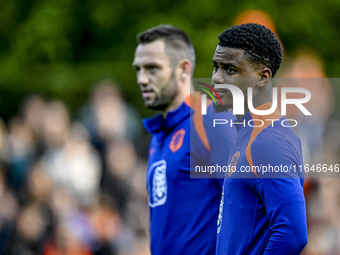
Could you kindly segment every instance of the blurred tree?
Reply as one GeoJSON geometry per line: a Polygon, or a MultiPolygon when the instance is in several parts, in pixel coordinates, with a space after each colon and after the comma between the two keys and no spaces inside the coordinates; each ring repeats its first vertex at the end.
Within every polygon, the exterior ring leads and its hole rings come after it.
{"type": "MultiPolygon", "coordinates": [[[[136,44],[136,34],[155,25],[168,23],[181,27],[191,36],[197,52],[197,68],[194,77],[210,77],[212,72],[211,59],[218,41],[217,37],[223,30],[232,25],[235,18],[240,12],[250,9],[263,10],[273,18],[279,34],[285,46],[286,54],[292,54],[296,49],[307,47],[312,48],[324,58],[326,74],[330,77],[337,77],[340,72],[340,44],[336,43],[340,40],[339,25],[340,0],[319,1],[315,0],[292,1],[268,0],[223,1],[187,0],[182,1],[176,0],[157,1],[151,0],[140,1],[126,0],[24,0],[1,0],[0,5],[0,115],[6,119],[16,113],[20,102],[27,93],[37,92],[49,97],[58,97],[64,100],[73,112],[88,98],[88,93],[95,82],[104,77],[115,77],[120,83],[124,97],[137,107],[143,104],[131,65],[136,44]]],[[[153,113],[143,107],[138,107],[144,117],[153,113]]],[[[336,88],[337,98],[340,98],[340,91],[336,88]]]]}

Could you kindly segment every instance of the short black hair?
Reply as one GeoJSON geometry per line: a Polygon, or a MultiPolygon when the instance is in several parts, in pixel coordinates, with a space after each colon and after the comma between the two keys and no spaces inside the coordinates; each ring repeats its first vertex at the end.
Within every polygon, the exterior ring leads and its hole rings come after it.
{"type": "Polygon", "coordinates": [[[138,42],[141,44],[150,43],[157,40],[164,40],[166,47],[166,51],[172,61],[173,64],[177,64],[179,60],[185,59],[185,58],[190,60],[194,71],[196,57],[195,56],[195,51],[189,36],[185,32],[179,28],[171,25],[160,25],[149,29],[137,35],[138,42]]]}
{"type": "Polygon", "coordinates": [[[262,64],[268,67],[272,72],[272,76],[273,78],[281,66],[282,60],[282,48],[281,44],[278,39],[272,31],[264,26],[259,24],[253,23],[249,23],[245,24],[237,25],[227,29],[223,32],[222,32],[218,38],[220,40],[219,45],[223,47],[227,47],[244,50],[249,58],[249,60],[257,64],[262,64]]]}

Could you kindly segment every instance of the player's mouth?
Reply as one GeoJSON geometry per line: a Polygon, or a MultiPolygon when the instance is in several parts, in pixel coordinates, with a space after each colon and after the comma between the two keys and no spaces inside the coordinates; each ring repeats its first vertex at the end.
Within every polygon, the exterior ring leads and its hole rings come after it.
{"type": "MultiPolygon", "coordinates": [[[[216,89],[217,94],[221,97],[225,95],[228,91],[229,90],[220,89],[216,89]]],[[[216,97],[217,99],[217,97],[214,93],[214,97],[216,97]]]]}
{"type": "Polygon", "coordinates": [[[142,90],[142,94],[143,98],[148,98],[154,95],[154,91],[150,89],[145,89],[147,90],[142,90]]]}

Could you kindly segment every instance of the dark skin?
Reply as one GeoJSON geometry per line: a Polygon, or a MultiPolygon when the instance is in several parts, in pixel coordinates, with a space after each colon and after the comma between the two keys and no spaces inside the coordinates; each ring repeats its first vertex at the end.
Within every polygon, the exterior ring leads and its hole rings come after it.
{"type": "MultiPolygon", "coordinates": [[[[247,102],[247,87],[253,87],[253,104],[255,108],[267,102],[272,102],[272,81],[271,83],[272,74],[271,70],[267,67],[263,65],[253,63],[248,59],[245,51],[241,49],[236,49],[217,45],[213,59],[213,66],[214,68],[212,78],[212,84],[213,88],[217,84],[228,84],[235,85],[243,91],[245,102],[247,102]]],[[[219,95],[224,106],[229,109],[233,107],[233,100],[231,92],[229,90],[217,89],[219,95]]],[[[246,103],[245,115],[249,111],[246,103]]],[[[238,116],[238,118],[243,117],[244,116],[238,116]]]]}

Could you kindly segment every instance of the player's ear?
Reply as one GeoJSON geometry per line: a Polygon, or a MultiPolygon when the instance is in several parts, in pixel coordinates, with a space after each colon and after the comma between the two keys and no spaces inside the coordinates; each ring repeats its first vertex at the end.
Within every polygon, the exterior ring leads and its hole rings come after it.
{"type": "Polygon", "coordinates": [[[257,86],[262,87],[263,87],[268,84],[271,80],[272,74],[271,70],[267,67],[263,68],[262,68],[259,73],[259,77],[258,79],[257,86]]]}
{"type": "Polygon", "coordinates": [[[191,76],[192,65],[191,61],[187,59],[182,59],[184,60],[181,60],[179,64],[180,70],[180,79],[184,80],[185,79],[191,76]]]}

